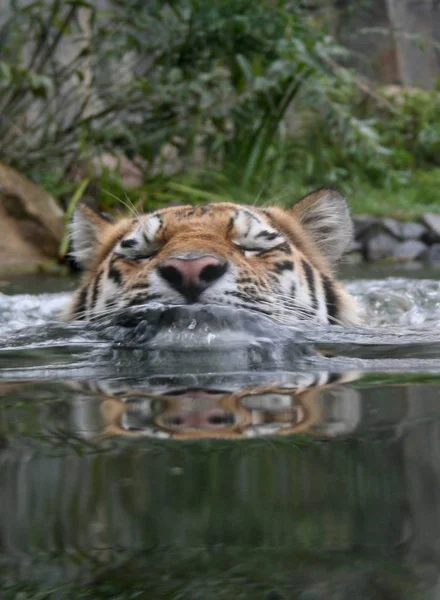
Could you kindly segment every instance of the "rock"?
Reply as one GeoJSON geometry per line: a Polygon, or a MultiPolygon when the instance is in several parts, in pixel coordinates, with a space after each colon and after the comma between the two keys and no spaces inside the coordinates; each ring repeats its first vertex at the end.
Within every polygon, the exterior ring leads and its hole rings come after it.
{"type": "Polygon", "coordinates": [[[362,242],[355,239],[356,240],[352,240],[352,241],[346,249],[344,253],[349,254],[362,251],[363,247],[363,246],[362,242]]]}
{"type": "Polygon", "coordinates": [[[413,222],[405,222],[401,224],[402,238],[405,240],[420,240],[426,234],[427,230],[425,226],[419,223],[413,222]]]}
{"type": "Polygon", "coordinates": [[[16,265],[30,267],[50,258],[57,258],[64,227],[63,213],[50,194],[11,168],[0,162],[0,267],[10,267],[16,265]]]}
{"type": "Polygon", "coordinates": [[[400,240],[411,240],[413,239],[420,240],[427,230],[425,226],[419,223],[411,222],[401,222],[391,218],[383,218],[378,221],[378,226],[382,227],[386,231],[400,240]]]}
{"type": "Polygon", "coordinates": [[[133,160],[128,159],[123,153],[119,152],[112,153],[104,152],[87,161],[78,161],[71,167],[70,174],[75,180],[80,181],[86,178],[99,179],[106,170],[117,174],[124,188],[136,188],[144,186],[144,173],[148,166],[147,162],[138,155],[135,156],[133,160]]]}
{"type": "Polygon", "coordinates": [[[424,256],[425,261],[429,263],[430,264],[436,264],[440,263],[440,245],[438,242],[437,244],[433,244],[433,245],[426,249],[424,256]]]}
{"type": "Polygon", "coordinates": [[[393,257],[399,260],[406,261],[410,261],[414,260],[418,258],[425,252],[426,252],[427,248],[423,243],[417,240],[409,240],[398,243],[395,247],[393,251],[393,257]]]}
{"type": "Polygon", "coordinates": [[[365,258],[370,261],[379,260],[393,256],[394,249],[400,242],[393,236],[378,229],[377,231],[370,234],[365,242],[364,251],[365,258]]]}
{"type": "Polygon", "coordinates": [[[353,221],[355,233],[355,238],[358,239],[364,236],[365,233],[372,227],[376,225],[377,221],[375,217],[368,215],[357,215],[353,217],[353,221]]]}
{"type": "Polygon", "coordinates": [[[395,220],[391,218],[382,218],[378,223],[383,229],[395,237],[399,239],[403,239],[402,230],[402,223],[395,220]]]}
{"type": "Polygon", "coordinates": [[[440,214],[430,213],[426,213],[422,218],[423,223],[425,223],[429,229],[432,234],[434,234],[434,238],[436,242],[440,242],[440,214]]]}

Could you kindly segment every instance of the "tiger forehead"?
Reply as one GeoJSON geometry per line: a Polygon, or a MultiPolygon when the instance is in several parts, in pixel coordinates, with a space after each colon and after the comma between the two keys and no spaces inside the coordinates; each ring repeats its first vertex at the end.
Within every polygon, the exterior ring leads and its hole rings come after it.
{"type": "Polygon", "coordinates": [[[228,234],[232,236],[245,235],[251,230],[263,228],[274,231],[269,222],[268,218],[262,213],[238,205],[226,204],[219,204],[204,205],[195,207],[189,206],[168,208],[146,216],[145,223],[160,222],[160,226],[157,229],[157,234],[169,236],[187,229],[202,231],[206,233],[210,230],[218,234],[228,234]]]}

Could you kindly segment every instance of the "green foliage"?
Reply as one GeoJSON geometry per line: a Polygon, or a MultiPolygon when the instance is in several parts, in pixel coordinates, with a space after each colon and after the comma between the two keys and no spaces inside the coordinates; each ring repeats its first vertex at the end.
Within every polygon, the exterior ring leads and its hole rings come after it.
{"type": "MultiPolygon", "coordinates": [[[[439,97],[437,92],[392,92],[376,89],[342,65],[348,54],[326,34],[319,19],[313,18],[301,4],[284,0],[222,0],[152,0],[148,2],[110,0],[105,11],[85,0],[38,0],[31,2],[9,0],[8,19],[0,28],[0,153],[2,160],[23,171],[58,196],[71,197],[81,181],[92,174],[88,171],[71,180],[74,165],[90,163],[90,159],[107,152],[142,162],[143,183],[129,195],[135,206],[148,209],[174,201],[236,200],[246,202],[278,200],[290,204],[310,188],[329,184],[341,187],[361,210],[393,210],[392,200],[399,190],[395,211],[413,211],[436,202],[431,184],[437,185],[440,151],[439,97]]],[[[126,202],[123,179],[105,168],[100,175],[101,207],[110,210],[126,202]]]]}
{"type": "Polygon", "coordinates": [[[377,121],[377,129],[387,147],[391,149],[392,165],[396,170],[403,170],[440,167],[440,93],[436,91],[430,91],[418,89],[402,90],[394,93],[392,97],[396,107],[395,111],[388,118],[384,118],[377,121]]]}

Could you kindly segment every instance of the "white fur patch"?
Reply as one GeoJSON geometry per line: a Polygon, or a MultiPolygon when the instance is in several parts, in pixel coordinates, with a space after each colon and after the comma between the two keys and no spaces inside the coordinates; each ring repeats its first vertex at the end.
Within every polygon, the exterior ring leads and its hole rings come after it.
{"type": "Polygon", "coordinates": [[[121,307],[122,303],[121,292],[121,288],[115,282],[108,278],[103,278],[103,280],[98,298],[97,299],[93,312],[97,314],[101,314],[105,313],[106,309],[106,304],[107,300],[111,300],[112,302],[116,302],[109,311],[113,311],[117,307],[121,307]]]}
{"type": "Polygon", "coordinates": [[[85,267],[93,255],[96,249],[97,239],[97,228],[95,223],[94,223],[85,215],[81,211],[77,210],[74,214],[71,222],[69,226],[70,238],[72,242],[72,253],[75,259],[80,266],[85,267]]]}
{"type": "Polygon", "coordinates": [[[146,258],[157,250],[158,246],[155,240],[155,238],[162,225],[162,219],[157,215],[150,215],[141,219],[136,229],[125,236],[117,245],[115,249],[116,253],[127,259],[146,258]]]}
{"type": "Polygon", "coordinates": [[[236,231],[236,235],[233,242],[244,250],[250,253],[274,248],[285,241],[283,236],[275,229],[263,220],[256,214],[246,209],[238,209],[234,216],[234,224],[236,231]]]}
{"type": "Polygon", "coordinates": [[[315,283],[316,289],[315,289],[317,301],[317,305],[316,316],[319,322],[324,324],[328,323],[328,317],[325,293],[321,276],[315,272],[315,283]]]}
{"type": "Polygon", "coordinates": [[[148,242],[152,243],[154,240],[156,235],[160,229],[162,225],[162,218],[158,215],[151,215],[146,217],[142,223],[141,222],[140,228],[144,237],[148,242]]]}

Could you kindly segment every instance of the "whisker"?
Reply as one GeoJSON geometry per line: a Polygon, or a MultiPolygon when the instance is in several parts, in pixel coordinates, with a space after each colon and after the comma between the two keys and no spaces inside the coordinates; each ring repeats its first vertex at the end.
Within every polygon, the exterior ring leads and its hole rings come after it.
{"type": "Polygon", "coordinates": [[[126,202],[132,207],[133,213],[133,214],[138,215],[139,219],[142,215],[137,209],[136,206],[129,197],[126,191],[124,189],[124,193],[126,200],[126,202]]]}
{"type": "Polygon", "coordinates": [[[128,203],[123,200],[108,190],[103,189],[103,192],[108,195],[127,208],[129,211],[139,223],[142,216],[137,210],[134,206],[132,202],[128,203]]]}
{"type": "Polygon", "coordinates": [[[87,309],[74,313],[74,320],[80,320],[84,317],[88,317],[89,321],[99,317],[111,315],[113,313],[121,310],[121,307],[117,306],[113,307],[109,306],[99,311],[94,310],[90,313],[87,309]]]}
{"type": "MultiPolygon", "coordinates": [[[[284,303],[281,308],[277,305],[276,300],[272,301],[261,298],[253,298],[245,299],[240,296],[239,297],[240,302],[232,305],[237,306],[245,300],[246,306],[258,310],[275,318],[282,317],[284,311],[284,317],[291,322],[293,316],[297,319],[304,319],[322,326],[325,325],[310,312],[310,307],[300,306],[286,306],[284,303]]],[[[237,294],[230,294],[235,296],[237,294]]]]}
{"type": "Polygon", "coordinates": [[[274,302],[262,300],[261,303],[272,307],[273,311],[273,316],[279,317],[283,317],[283,313],[289,316],[291,321],[291,317],[302,318],[307,321],[322,326],[326,325],[314,315],[311,311],[310,307],[293,303],[293,302],[289,305],[283,304],[280,308],[274,302]]]}
{"type": "MultiPolygon", "coordinates": [[[[298,300],[294,299],[290,296],[282,293],[276,293],[276,298],[277,298],[290,304],[290,305],[307,308],[307,305],[303,303],[298,302],[298,300]]],[[[331,317],[331,323],[342,325],[346,324],[341,320],[335,317],[331,317]]],[[[327,303],[331,306],[335,306],[337,307],[338,305],[334,303],[327,303]]]]}

